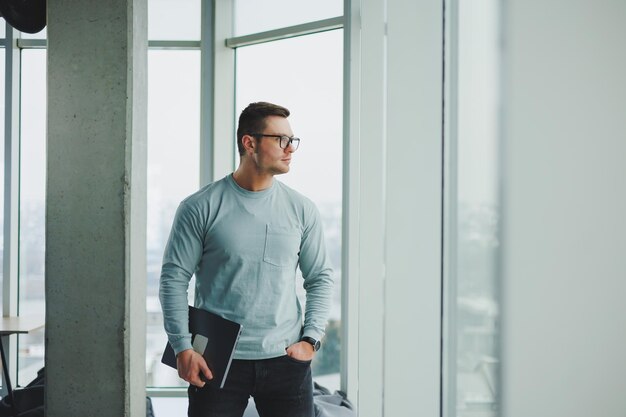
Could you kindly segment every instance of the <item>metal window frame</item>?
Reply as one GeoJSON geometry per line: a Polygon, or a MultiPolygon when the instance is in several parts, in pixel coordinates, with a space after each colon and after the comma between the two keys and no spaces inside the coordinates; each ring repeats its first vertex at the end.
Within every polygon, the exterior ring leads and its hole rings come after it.
{"type": "MultiPolygon", "coordinates": [[[[348,22],[341,16],[233,38],[233,5],[231,0],[202,0],[202,40],[150,40],[147,47],[152,50],[200,50],[202,55],[201,62],[201,115],[200,184],[206,184],[233,170],[236,153],[233,144],[235,120],[235,52],[236,48],[350,27],[348,22]],[[212,157],[220,154],[220,158],[212,157]]],[[[352,297],[348,291],[354,292],[356,286],[348,287],[349,259],[355,260],[354,252],[356,245],[350,251],[349,242],[354,240],[347,235],[357,233],[357,224],[348,225],[347,209],[356,203],[350,203],[346,190],[350,185],[348,159],[353,167],[357,162],[355,157],[344,151],[344,169],[343,214],[344,233],[342,245],[343,270],[342,306],[343,336],[345,341],[353,337],[347,325],[350,316],[354,322],[357,316],[356,310],[347,311],[348,301],[352,297]]],[[[17,217],[10,219],[5,214],[5,247],[10,235],[15,242],[16,264],[9,263],[9,258],[5,256],[5,277],[8,263],[16,279],[5,282],[4,294],[8,297],[10,290],[14,292],[15,302],[7,304],[13,306],[17,312],[17,272],[18,228],[17,217]],[[14,228],[14,233],[6,234],[8,223],[14,228]]],[[[340,374],[342,389],[346,390],[350,379],[356,381],[356,362],[350,367],[347,359],[357,356],[356,339],[349,355],[347,345],[342,349],[340,374]],[[353,369],[353,377],[348,377],[347,368],[353,369]]],[[[351,90],[346,84],[354,77],[355,69],[349,66],[348,54],[344,52],[344,138],[349,136],[347,118],[351,112],[347,107],[349,91],[359,92],[355,84],[351,90]]],[[[16,40],[0,39],[0,45],[12,44],[19,60],[21,49],[46,49],[47,39],[19,39],[19,32],[14,31],[17,35],[16,40]]],[[[149,387],[146,394],[156,397],[183,397],[187,395],[185,388],[168,387],[164,388],[149,387]]],[[[17,94],[5,94],[6,113],[15,105],[19,116],[19,75],[17,81],[17,94]]],[[[19,195],[19,182],[15,182],[13,199],[5,198],[5,205],[17,204],[19,195]]],[[[5,127],[5,137],[10,129],[19,142],[19,122],[16,129],[5,127]]],[[[19,153],[15,176],[5,176],[5,182],[10,178],[19,181],[19,153]]],[[[345,31],[344,36],[344,47],[349,48],[351,36],[345,31]]],[[[344,10],[357,9],[351,1],[344,1],[344,10]]],[[[349,145],[348,140],[344,140],[344,150],[355,149],[356,144],[349,145]]],[[[12,359],[17,360],[16,350],[12,349],[12,359]]],[[[7,73],[7,78],[19,72],[19,66],[17,71],[7,73]]],[[[5,171],[10,170],[10,164],[5,164],[5,171]]]]}
{"type": "Polygon", "coordinates": [[[254,45],[268,42],[313,34],[331,30],[340,29],[344,27],[344,16],[337,16],[337,17],[290,26],[252,34],[237,37],[227,38],[225,42],[226,47],[234,49],[241,47],[254,45]]]}
{"type": "MultiPolygon", "coordinates": [[[[341,361],[341,386],[359,406],[374,406],[360,408],[366,417],[385,410],[386,402],[383,381],[385,374],[384,366],[391,351],[386,351],[384,345],[368,346],[368,342],[380,340],[386,335],[384,325],[369,329],[368,317],[364,317],[359,301],[369,304],[365,298],[380,289],[381,283],[362,278],[372,265],[377,269],[381,248],[369,248],[368,236],[376,235],[375,227],[386,226],[378,219],[373,226],[365,221],[377,214],[363,201],[365,186],[373,174],[361,171],[382,162],[365,140],[370,119],[380,114],[381,102],[369,103],[364,93],[371,97],[372,92],[362,88],[383,75],[376,65],[376,54],[362,49],[362,45],[380,42],[387,34],[386,17],[376,16],[371,7],[389,6],[385,0],[344,0],[344,17],[340,17],[344,31],[344,129],[342,253],[343,277],[342,299],[343,343],[341,361]],[[375,252],[375,257],[365,259],[363,254],[369,249],[375,252]],[[382,20],[384,32],[377,30],[382,20]]],[[[201,85],[202,91],[201,105],[202,119],[200,164],[202,185],[209,181],[227,167],[234,168],[234,148],[232,144],[234,125],[235,69],[234,50],[238,47],[336,29],[337,22],[331,19],[235,38],[228,37],[229,27],[232,34],[232,0],[202,0],[202,41],[150,41],[150,49],[200,49],[202,53],[201,85]],[[229,149],[233,158],[220,158],[230,163],[216,168],[214,156],[229,149]],[[224,25],[211,32],[214,21],[224,25]]],[[[185,397],[185,388],[147,388],[147,394],[156,397],[185,397]]],[[[5,294],[15,291],[15,302],[7,304],[17,307],[17,262],[10,263],[5,255],[5,275],[9,264],[9,272],[16,274],[13,285],[5,283],[5,294]]],[[[19,114],[19,95],[14,91],[5,95],[6,111],[11,111],[11,118],[19,114]]],[[[14,48],[45,48],[45,40],[29,40],[15,41],[14,48]]],[[[442,170],[451,178],[454,168],[451,143],[444,157],[448,164],[442,170]]],[[[14,210],[15,217],[8,220],[5,212],[5,230],[17,230],[20,210],[14,210]]],[[[19,249],[16,233],[5,233],[5,248],[19,249]],[[14,236],[15,242],[6,245],[7,236],[14,236]]],[[[452,281],[450,274],[455,266],[447,265],[443,272],[444,285],[452,281]]],[[[452,229],[452,215],[444,208],[444,228],[452,229]]],[[[14,127],[10,129],[5,127],[5,138],[20,138],[14,127]]],[[[12,204],[16,204],[20,188],[12,184],[11,189],[12,204]]],[[[453,248],[443,244],[444,260],[450,259],[453,248]]],[[[394,308],[385,304],[385,300],[376,299],[377,309],[394,308]]],[[[19,169],[13,167],[18,176],[10,176],[12,183],[19,184],[19,169]]],[[[442,337],[450,336],[450,328],[442,328],[442,337]]],[[[451,137],[453,127],[447,126],[444,136],[451,137]]],[[[444,97],[453,98],[453,90],[445,90],[444,97]]],[[[453,194],[453,189],[444,189],[447,199],[453,194]]],[[[4,46],[14,43],[8,39],[0,40],[4,46]]],[[[446,107],[446,115],[452,122],[453,116],[446,107]]],[[[387,87],[385,83],[382,91],[385,96],[387,87]]],[[[14,348],[12,354],[15,359],[17,354],[14,348]]],[[[380,184],[384,192],[386,184],[380,184]]],[[[11,85],[17,81],[12,77],[11,85]]],[[[19,69],[11,75],[19,74],[19,69]]]]}
{"type": "MultiPolygon", "coordinates": [[[[6,37],[0,39],[0,47],[11,46],[11,53],[7,50],[7,57],[5,61],[5,127],[4,131],[5,143],[5,160],[4,203],[5,210],[4,223],[4,277],[10,279],[3,279],[3,315],[18,315],[19,303],[18,295],[19,285],[19,164],[20,134],[20,94],[21,50],[26,49],[47,49],[47,39],[20,39],[20,32],[7,25],[7,32],[6,37]]],[[[202,42],[193,40],[150,40],[147,47],[152,50],[203,50],[202,42]]],[[[13,381],[17,381],[17,335],[3,337],[3,341],[9,362],[10,376],[13,381]]],[[[182,388],[147,388],[148,395],[158,397],[181,397],[186,396],[186,391],[182,388]]],[[[207,158],[201,158],[201,166],[206,165],[207,158]]],[[[201,138],[206,143],[206,135],[201,138]]],[[[202,115],[209,114],[203,111],[202,115]]],[[[3,391],[5,385],[3,380],[3,391]]]]}
{"type": "MultiPolygon", "coordinates": [[[[3,42],[5,49],[5,115],[4,138],[5,148],[4,161],[4,231],[3,284],[3,299],[2,312],[3,316],[14,316],[18,314],[19,258],[19,209],[20,143],[20,86],[21,54],[17,44],[20,36],[19,32],[6,24],[6,34],[3,42]]],[[[17,383],[17,335],[3,336],[3,343],[9,364],[10,378],[17,383]]],[[[4,375],[2,389],[5,390],[4,375]]]]}
{"type": "MultiPolygon", "coordinates": [[[[148,48],[155,50],[200,50],[202,45],[200,40],[150,40],[148,43],[148,48]]],[[[17,38],[17,47],[20,49],[47,49],[47,39],[27,39],[17,38]]],[[[0,39],[0,45],[4,45],[5,41],[4,39],[0,39]]]]}
{"type": "Polygon", "coordinates": [[[359,317],[358,302],[350,302],[359,298],[359,280],[351,277],[359,277],[359,250],[360,234],[359,221],[360,155],[361,151],[359,138],[360,116],[359,104],[361,100],[361,73],[358,63],[361,57],[360,2],[355,0],[344,0],[344,27],[343,94],[344,98],[343,131],[344,141],[343,145],[342,250],[342,283],[341,307],[342,321],[342,344],[340,369],[341,389],[348,394],[349,398],[356,400],[358,394],[359,332],[359,317]]]}
{"type": "MultiPolygon", "coordinates": [[[[233,145],[235,120],[235,52],[236,48],[318,33],[331,30],[344,28],[344,16],[238,37],[231,37],[233,32],[233,14],[232,3],[228,0],[202,0],[202,39],[200,48],[202,52],[201,85],[201,115],[200,183],[204,185],[232,171],[235,167],[235,149],[233,145]],[[219,159],[211,156],[220,155],[219,159]],[[219,83],[214,82],[219,79],[219,83]]],[[[187,395],[185,388],[167,387],[165,388],[147,388],[148,395],[155,397],[183,397],[187,395]]],[[[341,379],[342,390],[346,387],[346,353],[342,352],[341,379]]],[[[342,306],[347,305],[348,294],[345,287],[342,291],[342,306]]],[[[346,236],[342,245],[344,260],[347,252],[346,236]]],[[[349,77],[350,71],[345,69],[346,55],[344,53],[344,78],[349,77]]],[[[347,286],[347,279],[343,279],[343,285],[347,286]]],[[[344,160],[344,176],[347,168],[344,160]]],[[[344,202],[346,198],[344,189],[344,202]]],[[[344,213],[344,225],[346,220],[344,213]]]]}
{"type": "Polygon", "coordinates": [[[211,111],[207,114],[211,118],[212,126],[208,130],[211,136],[204,135],[203,139],[210,148],[211,155],[207,155],[212,164],[211,177],[206,177],[204,183],[221,178],[234,170],[235,166],[235,148],[234,144],[235,136],[235,79],[236,59],[235,50],[225,46],[224,39],[228,39],[234,34],[234,2],[230,0],[204,0],[213,6],[213,28],[212,37],[206,44],[212,48],[211,53],[204,56],[208,65],[208,59],[213,70],[213,78],[205,80],[207,87],[205,91],[208,98],[206,102],[211,106],[211,111]]]}
{"type": "Polygon", "coordinates": [[[443,193],[443,259],[442,266],[443,270],[442,309],[442,370],[441,393],[442,417],[455,417],[457,413],[457,313],[458,223],[458,27],[458,0],[444,0],[445,5],[444,50],[444,124],[444,168],[443,175],[445,179],[443,193]]]}

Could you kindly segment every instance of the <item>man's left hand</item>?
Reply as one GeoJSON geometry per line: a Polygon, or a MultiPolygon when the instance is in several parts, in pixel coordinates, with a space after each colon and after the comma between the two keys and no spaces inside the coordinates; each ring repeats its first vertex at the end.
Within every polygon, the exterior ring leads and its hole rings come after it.
{"type": "Polygon", "coordinates": [[[290,346],[286,349],[287,355],[295,359],[302,361],[311,361],[315,355],[314,347],[308,342],[300,341],[290,346]]]}

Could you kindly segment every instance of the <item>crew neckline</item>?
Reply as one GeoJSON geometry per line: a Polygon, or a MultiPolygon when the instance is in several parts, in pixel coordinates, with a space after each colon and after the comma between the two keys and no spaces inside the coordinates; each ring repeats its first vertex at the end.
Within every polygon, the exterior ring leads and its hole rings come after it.
{"type": "Polygon", "coordinates": [[[275,188],[276,180],[273,178],[271,186],[263,190],[257,191],[251,191],[243,188],[234,180],[233,173],[232,173],[227,176],[227,181],[236,192],[246,197],[251,198],[262,198],[267,196],[271,194],[275,188]]]}

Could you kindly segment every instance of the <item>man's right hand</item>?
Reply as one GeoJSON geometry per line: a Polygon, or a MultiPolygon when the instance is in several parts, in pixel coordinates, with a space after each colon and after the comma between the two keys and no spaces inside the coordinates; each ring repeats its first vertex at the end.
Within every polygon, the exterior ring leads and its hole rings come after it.
{"type": "Polygon", "coordinates": [[[206,384],[200,377],[201,373],[205,376],[207,380],[211,380],[213,376],[203,356],[192,349],[188,349],[181,352],[177,355],[177,368],[179,377],[191,384],[201,388],[206,384]]]}

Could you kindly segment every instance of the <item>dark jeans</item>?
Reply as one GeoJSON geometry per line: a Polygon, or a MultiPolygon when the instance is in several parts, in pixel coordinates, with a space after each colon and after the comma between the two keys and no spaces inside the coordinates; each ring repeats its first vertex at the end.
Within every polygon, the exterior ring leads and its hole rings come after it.
{"type": "Polygon", "coordinates": [[[202,389],[191,385],[188,390],[189,402],[188,417],[241,417],[248,403],[249,397],[253,397],[260,417],[314,417],[311,368],[309,362],[298,361],[287,356],[283,356],[275,358],[260,360],[233,360],[224,388],[220,389],[207,383],[202,389]]]}

